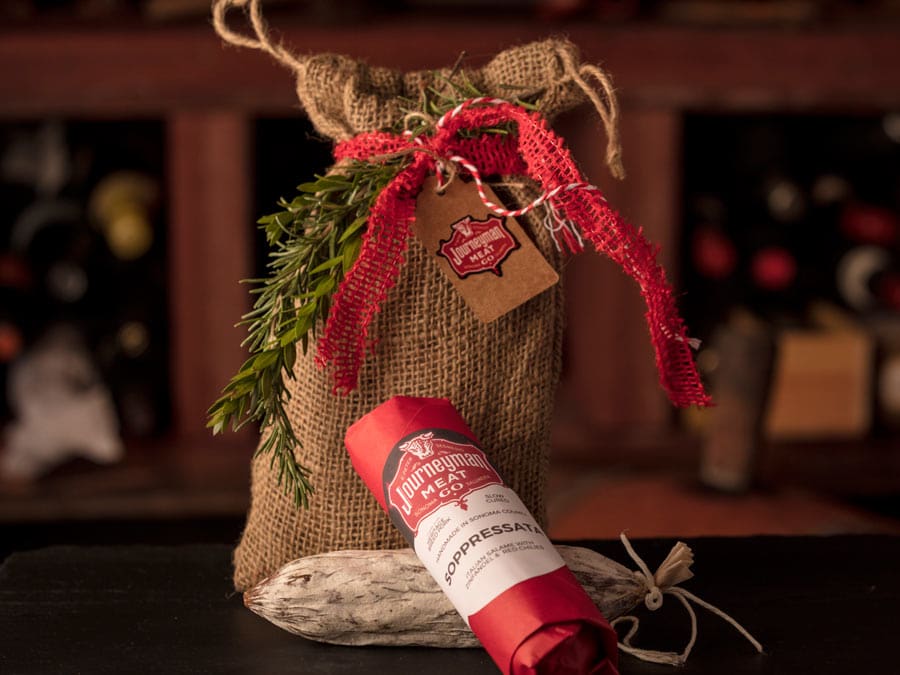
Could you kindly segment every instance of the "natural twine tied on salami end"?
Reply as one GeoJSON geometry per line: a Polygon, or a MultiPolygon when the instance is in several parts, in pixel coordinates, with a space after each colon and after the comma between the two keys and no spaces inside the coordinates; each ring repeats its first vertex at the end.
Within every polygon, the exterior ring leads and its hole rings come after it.
{"type": "MultiPolygon", "coordinates": [[[[312,640],[342,645],[421,646],[451,648],[478,647],[478,641],[411,549],[391,551],[337,551],[291,561],[243,595],[246,607],[285,630],[312,640]]],[[[699,605],[733,626],[760,653],[764,653],[761,643],[733,617],[680,586],[692,578],[693,550],[679,540],[653,574],[623,532],[619,538],[637,568],[633,571],[593,550],[565,545],[555,547],[597,606],[614,626],[629,623],[629,629],[617,648],[640,660],[672,666],[684,666],[698,638],[698,621],[691,604],[699,605]],[[676,597],[687,611],[691,626],[690,640],[681,652],[663,651],[640,648],[633,644],[640,622],[634,614],[642,605],[652,613],[662,608],[664,596],[676,597]]]]}

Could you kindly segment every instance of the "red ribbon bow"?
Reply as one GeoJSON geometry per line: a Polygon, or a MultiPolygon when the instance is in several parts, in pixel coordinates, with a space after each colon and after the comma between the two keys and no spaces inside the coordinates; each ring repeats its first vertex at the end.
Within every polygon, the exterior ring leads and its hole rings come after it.
{"type": "MultiPolygon", "coordinates": [[[[483,174],[513,174],[529,176],[547,193],[555,193],[547,201],[560,216],[578,225],[597,250],[606,254],[637,282],[647,305],[646,315],[662,386],[675,406],[706,405],[710,403],[695,367],[683,322],[678,314],[663,268],[656,261],[656,248],[606,203],[599,191],[585,183],[561,137],[551,131],[541,116],[515,104],[495,99],[472,99],[451,110],[435,126],[433,134],[414,137],[383,132],[362,133],[335,146],[335,160],[388,161],[385,157],[412,150],[412,159],[382,191],[373,203],[359,256],[339,287],[317,348],[317,360],[321,366],[332,366],[336,390],[346,392],[354,388],[367,350],[369,329],[376,314],[396,281],[412,231],[417,197],[426,176],[448,160],[476,167],[483,174]],[[498,135],[462,136],[459,131],[493,128],[513,122],[517,133],[498,135]],[[570,187],[591,189],[560,189],[570,187]]],[[[581,245],[566,236],[569,249],[578,250],[581,245]]]]}

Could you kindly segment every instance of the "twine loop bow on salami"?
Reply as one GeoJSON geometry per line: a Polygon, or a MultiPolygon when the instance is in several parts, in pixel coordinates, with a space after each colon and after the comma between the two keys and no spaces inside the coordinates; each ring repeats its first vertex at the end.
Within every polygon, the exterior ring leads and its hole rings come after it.
{"type": "Polygon", "coordinates": [[[674,596],[682,603],[689,615],[691,622],[691,638],[682,653],[657,651],[633,647],[632,642],[639,628],[639,621],[637,617],[629,615],[618,617],[610,623],[613,627],[623,622],[631,622],[631,627],[619,645],[620,650],[644,661],[676,666],[684,666],[697,639],[697,621],[696,614],[691,606],[691,602],[703,607],[730,624],[753,645],[757,652],[762,653],[764,648],[743,626],[725,612],[678,585],[694,576],[689,567],[693,562],[693,553],[689,546],[678,541],[654,574],[635,551],[626,535],[622,532],[620,539],[629,555],[640,569],[634,571],[635,577],[642,582],[647,591],[644,598],[644,604],[651,611],[656,611],[662,606],[665,593],[674,596]]]}
{"type": "Polygon", "coordinates": [[[709,399],[702,386],[691,355],[691,343],[675,307],[672,290],[656,257],[658,250],[606,203],[599,190],[582,177],[561,137],[553,132],[539,113],[501,99],[473,97],[449,111],[432,127],[413,133],[368,132],[338,144],[335,149],[336,161],[386,162],[408,153],[410,160],[374,201],[358,259],[348,272],[336,295],[317,352],[320,365],[332,367],[337,391],[353,390],[369,344],[369,327],[395,281],[403,264],[415,215],[416,198],[427,175],[451,164],[471,176],[480,188],[483,175],[523,175],[535,181],[543,193],[531,203],[517,210],[507,210],[482,196],[488,208],[501,215],[518,215],[546,203],[555,215],[554,222],[570,225],[554,228],[570,251],[581,251],[581,236],[621,266],[637,283],[647,306],[646,316],[662,385],[675,406],[708,405],[709,399]],[[479,134],[479,130],[514,127],[509,134],[479,134]]]}

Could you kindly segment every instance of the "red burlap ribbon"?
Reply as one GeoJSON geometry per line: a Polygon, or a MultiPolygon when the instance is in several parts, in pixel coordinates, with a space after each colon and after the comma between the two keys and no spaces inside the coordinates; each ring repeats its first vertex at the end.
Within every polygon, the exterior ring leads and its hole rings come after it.
{"type": "MultiPolygon", "coordinates": [[[[430,135],[410,136],[380,132],[364,133],[335,146],[335,160],[386,161],[397,153],[410,152],[411,160],[375,199],[358,258],[338,289],[317,350],[319,365],[332,367],[336,392],[353,390],[369,344],[369,327],[397,278],[404,259],[415,216],[416,199],[426,176],[452,157],[464,158],[484,175],[526,175],[545,191],[586,183],[564,143],[540,115],[513,103],[473,98],[442,117],[430,135]],[[476,131],[505,125],[515,123],[517,133],[461,136],[460,130],[476,131]]],[[[646,315],[662,386],[676,406],[707,405],[711,402],[696,371],[683,321],[677,313],[671,288],[660,265],[656,262],[656,248],[609,206],[597,189],[564,189],[548,200],[559,215],[577,225],[596,250],[606,254],[637,282],[647,305],[646,315]]]]}

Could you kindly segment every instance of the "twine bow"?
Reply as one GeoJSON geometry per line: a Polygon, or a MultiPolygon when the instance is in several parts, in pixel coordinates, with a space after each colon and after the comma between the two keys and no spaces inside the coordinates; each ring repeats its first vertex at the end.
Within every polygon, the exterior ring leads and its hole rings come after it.
{"type": "Polygon", "coordinates": [[[688,644],[681,653],[642,649],[632,646],[632,640],[636,636],[639,626],[639,618],[629,615],[619,617],[610,623],[613,627],[622,622],[631,622],[631,627],[619,645],[620,650],[644,661],[668,665],[680,666],[685,664],[697,638],[697,617],[690,603],[694,603],[705,608],[729,623],[750,642],[759,653],[763,653],[763,647],[743,626],[725,612],[677,585],[693,577],[690,567],[693,562],[693,552],[684,542],[677,542],[655,574],[651,574],[647,565],[634,550],[626,535],[622,532],[620,539],[629,555],[639,568],[633,572],[645,587],[644,605],[652,612],[662,607],[664,595],[672,595],[680,601],[690,616],[691,624],[691,634],[688,644]]]}

